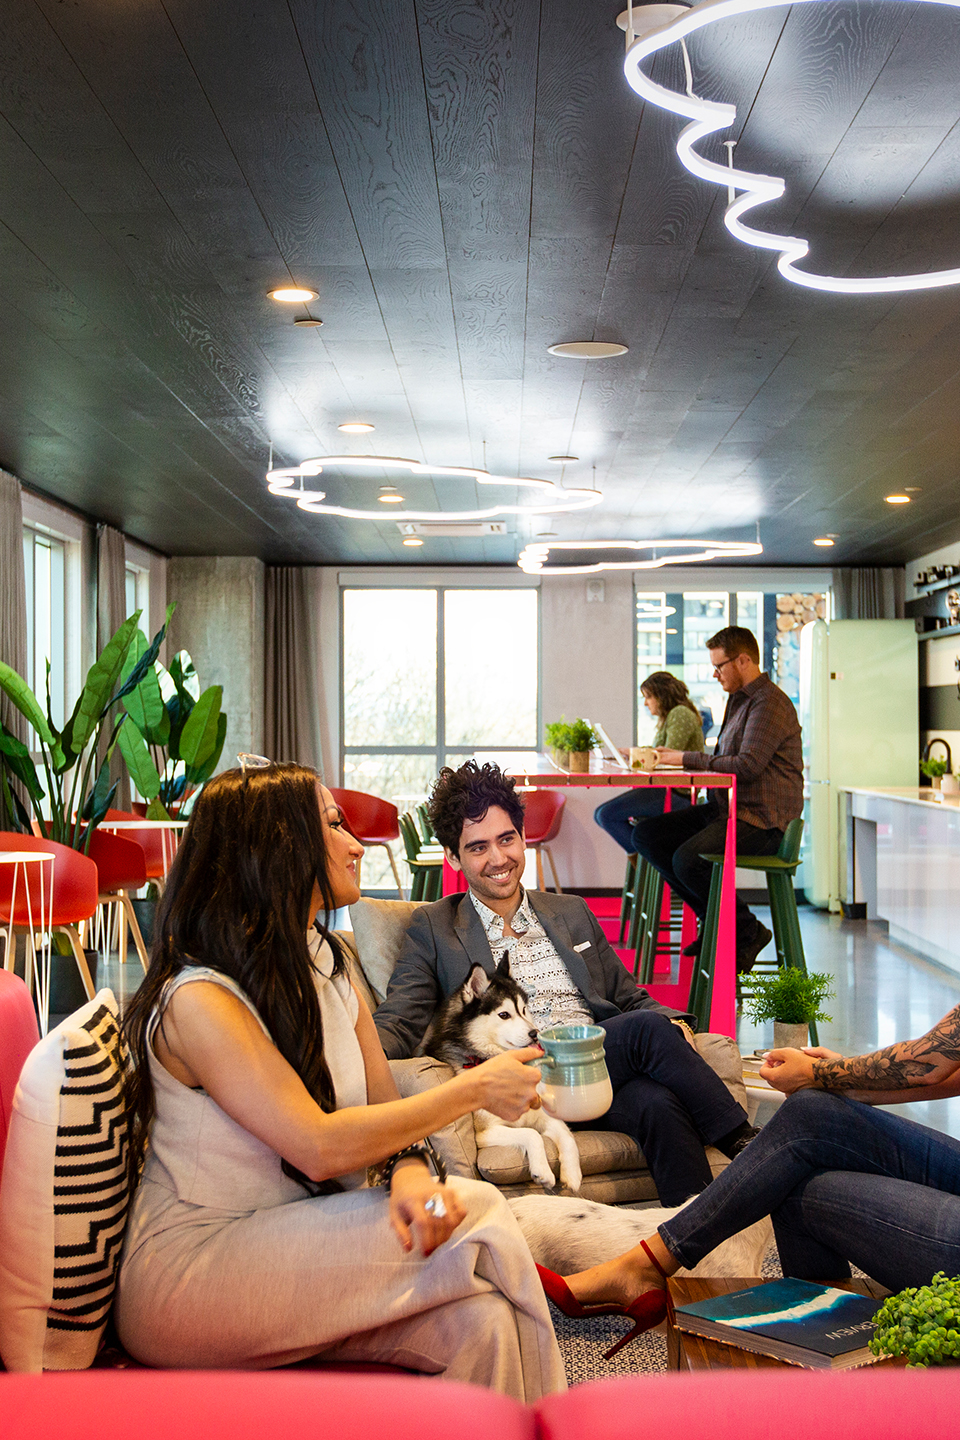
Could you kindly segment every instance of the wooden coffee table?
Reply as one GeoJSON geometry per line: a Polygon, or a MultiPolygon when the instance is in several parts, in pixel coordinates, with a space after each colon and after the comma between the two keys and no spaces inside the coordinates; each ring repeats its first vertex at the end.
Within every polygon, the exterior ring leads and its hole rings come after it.
{"type": "MultiPolygon", "coordinates": [[[[796,1368],[776,1359],[702,1337],[679,1331],[668,1320],[667,1329],[668,1368],[682,1371],[695,1371],[719,1369],[796,1368]]],[[[731,1278],[719,1279],[671,1278],[668,1283],[669,1293],[675,1305],[690,1304],[764,1283],[763,1277],[731,1278]]],[[[837,1288],[882,1299],[891,1293],[871,1280],[829,1281],[837,1288]]],[[[874,1363],[885,1366],[906,1366],[906,1356],[874,1363]]]]}

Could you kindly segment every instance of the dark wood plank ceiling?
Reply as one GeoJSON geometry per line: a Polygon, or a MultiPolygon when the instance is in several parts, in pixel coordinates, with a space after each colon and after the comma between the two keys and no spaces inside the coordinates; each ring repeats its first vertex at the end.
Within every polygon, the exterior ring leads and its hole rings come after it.
{"type": "MultiPolygon", "coordinates": [[[[7,5],[0,85],[0,462],[30,484],[168,553],[256,554],[271,562],[510,562],[531,534],[548,527],[566,538],[629,538],[692,534],[752,538],[759,521],[766,562],[899,562],[957,534],[960,464],[960,288],[889,297],[842,297],[801,290],[780,279],[770,255],[743,248],[722,228],[723,197],[682,170],[674,150],[678,121],[641,103],[624,82],[617,0],[234,0],[17,0],[7,5]],[[574,517],[511,522],[506,538],[430,541],[419,551],[402,550],[397,527],[311,516],[266,493],[263,476],[271,441],[279,464],[346,449],[559,478],[547,455],[577,454],[563,479],[601,487],[604,505],[574,517]],[[302,330],[264,292],[291,277],[317,288],[323,329],[302,330]],[[580,337],[623,341],[629,354],[592,365],[549,357],[548,344],[580,337]],[[354,417],[374,422],[374,435],[346,439],[335,426],[354,417]],[[882,497],[900,486],[918,486],[912,505],[893,512],[882,497]],[[813,550],[814,535],[838,534],[834,552],[813,550]]],[[[707,27],[689,43],[697,93],[737,104],[737,165],[786,177],[787,192],[757,223],[809,236],[812,268],[868,275],[960,265],[960,14],[946,6],[875,1],[789,6],[707,27]]],[[[480,502],[472,483],[403,482],[408,501],[449,509],[480,502]]],[[[370,504],[373,482],[332,478],[327,493],[339,503],[370,504]]],[[[656,78],[682,89],[679,54],[656,57],[656,78]]],[[[706,150],[722,159],[721,135],[706,150]]]]}

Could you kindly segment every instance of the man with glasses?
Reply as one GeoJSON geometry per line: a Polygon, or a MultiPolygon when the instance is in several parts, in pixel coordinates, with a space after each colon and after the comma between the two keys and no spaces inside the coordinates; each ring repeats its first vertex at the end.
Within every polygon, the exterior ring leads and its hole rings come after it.
{"type": "MultiPolygon", "coordinates": [[[[801,815],[803,806],[801,729],[793,704],[759,667],[759,646],[751,630],[731,625],[705,641],[714,674],[728,698],[723,722],[714,754],[659,749],[659,761],[692,771],[708,769],[737,776],[737,851],[741,854],[767,855],[776,853],[788,823],[801,815]]],[[[710,791],[705,805],[640,820],[634,831],[635,848],[662,874],[668,885],[686,900],[702,922],[706,913],[712,866],[700,856],[724,851],[728,800],[726,791],[710,791]]],[[[737,970],[746,974],[772,936],[738,896],[736,920],[737,970]]],[[[699,953],[700,937],[684,953],[699,953]]]]}

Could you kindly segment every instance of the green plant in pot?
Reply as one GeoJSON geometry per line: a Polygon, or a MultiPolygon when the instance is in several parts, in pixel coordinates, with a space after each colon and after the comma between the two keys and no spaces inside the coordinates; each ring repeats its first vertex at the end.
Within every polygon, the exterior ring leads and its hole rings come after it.
{"type": "MultiPolygon", "coordinates": [[[[27,835],[33,832],[31,817],[21,795],[27,796],[41,836],[87,854],[93,833],[111,806],[117,786],[110,783],[110,762],[128,718],[122,702],[138,687],[155,662],[173,609],[170,605],[164,625],[136,659],[127,664],[141,611],[127,618],[110,639],[88,673],[76,705],[61,730],[53,721],[50,699],[50,667],[47,663],[45,709],[24,679],[8,665],[0,661],[0,687],[33,728],[40,759],[39,770],[29,749],[0,722],[0,819],[4,827],[27,835]]],[[[55,935],[51,974],[51,1010],[61,1013],[77,1007],[76,972],[66,937],[55,935]]],[[[87,952],[88,962],[96,963],[94,952],[87,952]]]]}
{"type": "Polygon", "coordinates": [[[923,1368],[933,1365],[956,1364],[960,1358],[960,1278],[949,1278],[942,1271],[935,1274],[928,1285],[908,1288],[887,1298],[875,1316],[876,1331],[868,1344],[874,1355],[908,1356],[908,1368],[923,1368]]]}
{"type": "MultiPolygon", "coordinates": [[[[125,694],[123,702],[132,723],[120,731],[119,745],[131,775],[148,804],[147,819],[168,819],[173,807],[179,806],[181,812],[215,771],[224,747],[228,716],[222,711],[222,686],[212,685],[202,692],[193,660],[185,649],[175,656],[168,670],[156,660],[137,685],[125,694]]],[[[146,638],[140,631],[133,640],[127,664],[131,671],[148,649],[146,638]]]]}
{"type": "Polygon", "coordinates": [[[545,725],[545,742],[555,761],[561,768],[569,768],[569,749],[567,743],[567,734],[569,729],[562,715],[560,721],[545,725]]]}
{"type": "Polygon", "coordinates": [[[587,772],[589,768],[590,751],[600,744],[591,724],[583,719],[577,719],[567,727],[566,740],[570,753],[570,768],[572,772],[587,772]]]}
{"type": "Polygon", "coordinates": [[[750,997],[748,1012],[754,1023],[774,1020],[774,1044],[776,1048],[806,1046],[809,1042],[809,1026],[811,1022],[831,1022],[833,1018],[822,1010],[822,1001],[835,996],[831,976],[821,973],[805,973],[794,966],[784,966],[773,975],[752,977],[753,991],[750,997]]]}
{"type": "Polygon", "coordinates": [[[920,767],[922,774],[930,780],[933,788],[939,788],[943,777],[948,769],[948,763],[946,759],[937,757],[920,760],[920,767]]]}

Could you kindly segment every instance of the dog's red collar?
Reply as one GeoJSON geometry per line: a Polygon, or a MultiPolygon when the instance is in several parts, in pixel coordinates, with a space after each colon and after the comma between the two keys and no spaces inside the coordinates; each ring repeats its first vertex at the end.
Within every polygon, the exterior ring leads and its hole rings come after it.
{"type": "Polygon", "coordinates": [[[474,1068],[483,1063],[483,1057],[475,1056],[469,1056],[466,1060],[462,1062],[462,1069],[474,1068]]]}

